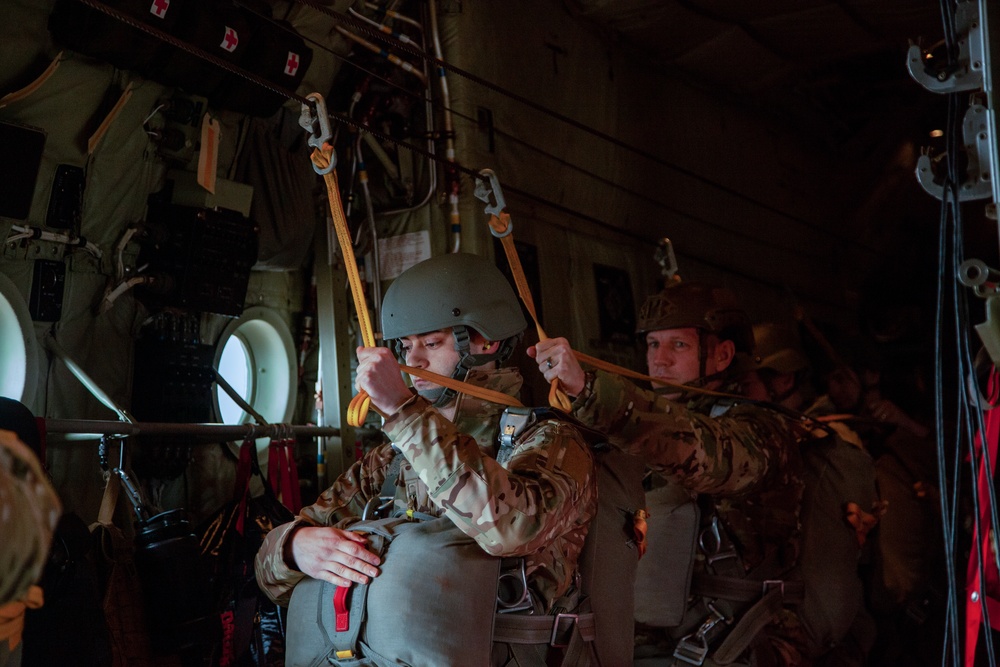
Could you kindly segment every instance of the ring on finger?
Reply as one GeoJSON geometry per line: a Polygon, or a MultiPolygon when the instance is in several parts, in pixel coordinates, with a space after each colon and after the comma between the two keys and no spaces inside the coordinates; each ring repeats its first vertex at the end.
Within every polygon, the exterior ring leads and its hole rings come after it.
{"type": "Polygon", "coordinates": [[[551,359],[547,359],[549,360],[546,360],[546,365],[548,369],[552,369],[554,365],[551,359]]]}

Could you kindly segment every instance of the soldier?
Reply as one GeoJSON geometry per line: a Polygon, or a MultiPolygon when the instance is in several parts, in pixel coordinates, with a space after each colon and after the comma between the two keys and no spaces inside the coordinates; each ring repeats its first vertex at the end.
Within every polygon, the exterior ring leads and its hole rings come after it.
{"type": "MultiPolygon", "coordinates": [[[[261,588],[275,601],[286,605],[295,584],[308,575],[344,587],[379,576],[380,557],[368,550],[364,536],[344,530],[360,518],[371,500],[377,503],[387,477],[393,478],[397,504],[416,512],[449,518],[491,556],[524,556],[529,588],[538,613],[547,613],[573,585],[578,556],[597,503],[593,456],[576,428],[555,419],[542,420],[502,466],[495,459],[498,424],[503,408],[415,377],[415,393],[405,385],[392,351],[387,348],[358,348],[357,388],[370,394],[372,405],[387,418],[382,429],[392,442],[374,448],[335,481],[312,506],[304,508],[294,521],[270,531],[256,559],[256,575],[261,588]]],[[[473,255],[453,254],[428,259],[403,272],[387,291],[382,310],[383,333],[406,364],[515,396],[523,380],[517,370],[499,368],[521,337],[526,324],[516,297],[503,275],[487,260],[473,255]]],[[[400,622],[413,610],[401,610],[400,622]]]]}
{"type": "Polygon", "coordinates": [[[807,379],[810,371],[810,364],[799,343],[796,333],[789,327],[776,323],[767,322],[754,325],[753,330],[756,354],[758,359],[757,372],[767,388],[769,400],[792,410],[803,410],[811,399],[813,392],[807,379]]]}
{"type": "Polygon", "coordinates": [[[37,457],[29,446],[38,444],[39,437],[32,417],[23,405],[10,399],[0,398],[0,533],[3,537],[0,541],[0,667],[16,667],[21,664],[23,646],[22,635],[26,610],[40,607],[43,602],[42,589],[36,585],[41,577],[60,511],[60,503],[37,457]]]}
{"type": "MultiPolygon", "coordinates": [[[[689,599],[683,587],[672,594],[681,600],[683,619],[673,627],[637,623],[636,665],[713,664],[810,665],[802,632],[794,611],[782,605],[802,599],[802,588],[782,579],[797,562],[798,514],[803,490],[795,435],[782,416],[751,403],[683,391],[678,384],[731,393],[737,385],[730,372],[738,355],[750,355],[754,343],[749,320],[728,290],[694,283],[680,283],[648,298],[640,311],[637,330],[646,343],[648,374],[657,379],[652,392],[612,373],[583,371],[565,338],[545,340],[528,350],[547,380],[558,378],[574,400],[573,413],[585,423],[608,433],[611,443],[641,459],[669,485],[679,485],[698,500],[701,511],[700,525],[689,534],[700,557],[691,559],[695,573],[689,599]],[[760,582],[742,595],[732,593],[738,583],[760,582]]],[[[658,509],[651,504],[650,552],[641,563],[669,558],[666,552],[657,553],[653,532],[658,509]]],[[[684,579],[690,572],[664,572],[664,576],[684,579]]],[[[660,590],[670,595],[674,584],[663,581],[660,590]]],[[[677,544],[667,551],[685,551],[677,544]]]]}

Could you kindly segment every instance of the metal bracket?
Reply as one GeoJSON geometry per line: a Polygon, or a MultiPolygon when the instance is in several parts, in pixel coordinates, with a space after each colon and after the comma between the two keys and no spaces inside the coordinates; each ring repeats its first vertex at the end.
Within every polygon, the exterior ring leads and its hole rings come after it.
{"type": "MultiPolygon", "coordinates": [[[[959,200],[964,201],[992,198],[994,170],[991,164],[991,133],[990,112],[983,104],[972,103],[963,118],[963,139],[967,157],[966,179],[959,188],[959,200]]],[[[925,191],[939,199],[943,199],[944,184],[934,181],[933,158],[927,153],[918,158],[916,173],[916,178],[925,191]]]]}
{"type": "Polygon", "coordinates": [[[981,323],[974,326],[984,348],[994,364],[1000,366],[1000,272],[990,267],[980,259],[969,259],[962,263],[958,270],[958,280],[965,286],[971,288],[976,295],[986,300],[986,319],[981,323]]]}
{"type": "Polygon", "coordinates": [[[961,37],[958,42],[959,53],[957,63],[950,67],[935,67],[934,58],[917,44],[911,44],[908,51],[907,66],[911,77],[918,83],[931,92],[943,94],[980,89],[984,86],[984,35],[978,0],[967,0],[956,5],[955,10],[956,31],[961,37]]]}
{"type": "Polygon", "coordinates": [[[120,478],[122,488],[134,511],[139,522],[143,522],[149,519],[149,514],[146,508],[139,488],[124,469],[116,467],[111,471],[120,478]]]}

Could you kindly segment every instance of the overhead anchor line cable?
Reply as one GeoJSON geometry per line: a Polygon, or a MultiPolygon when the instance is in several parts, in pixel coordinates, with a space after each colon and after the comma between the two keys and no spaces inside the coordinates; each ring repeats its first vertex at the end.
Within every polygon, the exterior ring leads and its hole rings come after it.
{"type": "Polygon", "coordinates": [[[373,28],[361,20],[347,14],[341,14],[315,0],[293,0],[329,16],[335,20],[348,24],[360,32],[400,50],[412,56],[430,61],[435,65],[557,120],[674,171],[699,181],[785,218],[799,223],[814,230],[834,236],[842,241],[852,243],[857,247],[873,253],[878,251],[860,244],[855,240],[840,237],[834,233],[804,219],[751,196],[716,182],[698,173],[579,121],[554,110],[424,51],[412,47],[379,30],[373,28]]]}

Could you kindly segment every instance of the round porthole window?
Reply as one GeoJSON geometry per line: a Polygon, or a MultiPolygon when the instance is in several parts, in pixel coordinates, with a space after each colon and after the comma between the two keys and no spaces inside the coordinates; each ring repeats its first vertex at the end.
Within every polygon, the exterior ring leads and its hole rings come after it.
{"type": "Polygon", "coordinates": [[[0,275],[0,368],[4,369],[0,376],[0,396],[14,399],[29,405],[33,404],[36,387],[38,350],[31,318],[23,298],[12,281],[4,275],[0,275]]]}
{"type": "MultiPolygon", "coordinates": [[[[247,310],[224,330],[216,349],[215,365],[221,375],[247,403],[269,423],[285,423],[290,422],[295,403],[297,369],[292,336],[287,325],[274,311],[259,306],[247,310]]],[[[215,392],[216,413],[221,422],[228,424],[248,423],[253,419],[217,385],[215,392]]]]}

